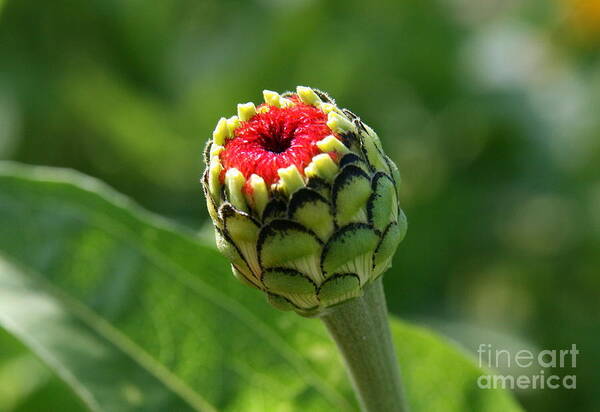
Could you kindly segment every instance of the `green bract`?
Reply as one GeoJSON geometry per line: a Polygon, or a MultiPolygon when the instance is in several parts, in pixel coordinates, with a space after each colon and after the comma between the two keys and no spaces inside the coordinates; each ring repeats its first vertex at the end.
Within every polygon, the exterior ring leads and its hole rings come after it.
{"type": "Polygon", "coordinates": [[[296,93],[264,92],[266,104],[256,107],[251,103],[238,105],[238,116],[220,120],[205,150],[206,169],[202,181],[209,212],[215,226],[217,247],[231,261],[234,275],[245,283],[266,293],[270,302],[279,309],[292,310],[306,316],[318,315],[329,307],[361,295],[364,286],[378,278],[390,266],[393,254],[406,233],[407,223],[398,201],[399,174],[396,165],[384,154],[378,135],[350,111],[338,108],[329,95],[314,89],[299,86],[296,93]],[[238,138],[237,130],[259,113],[267,113],[275,108],[287,108],[295,105],[309,105],[321,110],[331,134],[314,143],[319,151],[301,171],[295,164],[277,169],[278,180],[270,184],[267,179],[255,174],[247,176],[235,167],[224,167],[221,157],[231,141],[238,138]]]}

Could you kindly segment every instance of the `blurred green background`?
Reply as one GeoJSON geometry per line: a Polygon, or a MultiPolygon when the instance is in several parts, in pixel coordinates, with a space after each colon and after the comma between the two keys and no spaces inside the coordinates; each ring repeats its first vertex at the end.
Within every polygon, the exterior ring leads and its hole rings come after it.
{"type": "MultiPolygon", "coordinates": [[[[402,203],[409,220],[409,231],[385,280],[390,308],[398,316],[431,326],[474,351],[481,342],[512,350],[568,349],[574,342],[581,351],[576,370],[556,369],[551,374],[577,374],[577,390],[520,390],[516,395],[528,411],[599,411],[600,401],[600,197],[600,0],[432,0],[319,2],[315,0],[210,1],[72,0],[0,0],[0,159],[72,168],[102,179],[149,209],[203,231],[207,217],[199,181],[203,166],[200,153],[219,116],[234,114],[236,102],[260,101],[262,89],[285,91],[301,83],[325,90],[377,130],[403,175],[402,203]]],[[[30,365],[5,365],[0,371],[0,399],[20,394],[14,410],[38,410],[44,396],[65,397],[65,405],[79,405],[64,387],[44,389],[37,394],[31,381],[51,373],[29,358],[30,365]],[[27,371],[20,378],[12,370],[27,371]]],[[[5,353],[19,346],[3,333],[0,347],[5,353]]]]}

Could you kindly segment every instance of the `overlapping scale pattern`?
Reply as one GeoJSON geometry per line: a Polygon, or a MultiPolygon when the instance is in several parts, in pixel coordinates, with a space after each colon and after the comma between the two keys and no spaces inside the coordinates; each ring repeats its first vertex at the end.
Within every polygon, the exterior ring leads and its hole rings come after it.
{"type": "Polygon", "coordinates": [[[333,306],[361,295],[364,286],[381,276],[390,265],[394,252],[406,233],[406,218],[399,205],[398,192],[400,177],[397,167],[384,153],[378,135],[349,110],[339,108],[326,93],[307,87],[298,87],[295,93],[264,92],[265,103],[257,106],[251,103],[238,105],[238,115],[220,120],[205,150],[206,169],[202,181],[208,209],[215,225],[218,248],[231,262],[234,275],[245,283],[266,293],[269,301],[279,309],[295,311],[305,316],[315,316],[333,306]]]}

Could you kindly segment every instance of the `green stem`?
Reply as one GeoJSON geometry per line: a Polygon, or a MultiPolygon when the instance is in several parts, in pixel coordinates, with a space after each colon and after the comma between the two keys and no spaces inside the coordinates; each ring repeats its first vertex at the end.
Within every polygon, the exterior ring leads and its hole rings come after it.
{"type": "Polygon", "coordinates": [[[367,287],[363,296],[352,300],[332,309],[321,317],[343,356],[352,382],[364,412],[404,412],[408,410],[404,401],[398,365],[389,327],[385,297],[381,277],[372,284],[367,287]]]}

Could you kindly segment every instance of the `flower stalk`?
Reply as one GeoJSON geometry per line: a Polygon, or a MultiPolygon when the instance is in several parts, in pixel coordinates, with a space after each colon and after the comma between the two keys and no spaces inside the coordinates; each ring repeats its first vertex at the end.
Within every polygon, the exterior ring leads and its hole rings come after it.
{"type": "Polygon", "coordinates": [[[408,411],[405,403],[397,360],[390,332],[385,298],[381,277],[367,287],[363,296],[352,300],[331,309],[322,315],[321,318],[339,349],[343,357],[354,388],[360,402],[362,410],[366,412],[404,412],[408,411]]]}

